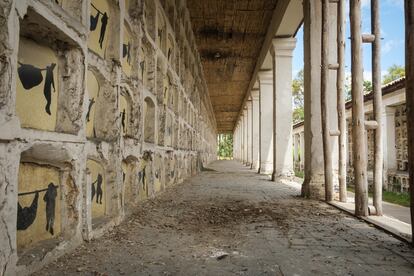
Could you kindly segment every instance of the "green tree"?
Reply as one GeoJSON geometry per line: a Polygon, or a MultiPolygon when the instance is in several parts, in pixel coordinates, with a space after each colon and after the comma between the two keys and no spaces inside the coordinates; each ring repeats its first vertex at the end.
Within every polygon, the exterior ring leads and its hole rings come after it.
{"type": "Polygon", "coordinates": [[[231,134],[219,134],[218,137],[218,155],[220,158],[227,159],[232,157],[233,155],[233,135],[231,134]]]}
{"type": "Polygon", "coordinates": [[[364,94],[369,93],[372,91],[372,82],[367,80],[364,80],[363,86],[364,88],[364,94]]]}
{"type": "Polygon", "coordinates": [[[405,70],[404,66],[402,66],[394,64],[387,69],[387,73],[384,75],[383,80],[383,84],[387,84],[391,82],[400,78],[405,77],[405,70]]]}
{"type": "Polygon", "coordinates": [[[296,123],[304,120],[304,72],[302,68],[297,74],[295,78],[292,82],[292,86],[293,108],[293,113],[292,115],[293,119],[293,123],[296,123]]]}

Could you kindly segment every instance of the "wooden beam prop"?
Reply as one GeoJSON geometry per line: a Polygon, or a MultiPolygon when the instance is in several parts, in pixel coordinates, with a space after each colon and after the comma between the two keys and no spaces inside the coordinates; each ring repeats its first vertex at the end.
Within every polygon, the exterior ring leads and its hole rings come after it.
{"type": "MultiPolygon", "coordinates": [[[[414,118],[414,1],[410,0],[405,0],[405,55],[406,77],[406,98],[407,118],[414,118]]],[[[409,119],[407,120],[408,150],[408,160],[409,182],[410,199],[411,221],[414,222],[414,121],[409,119]]],[[[412,227],[412,237],[414,237],[414,227],[412,227]]],[[[414,238],[412,238],[412,243],[414,246],[414,238]]]]}
{"type": "Polygon", "coordinates": [[[351,37],[351,54],[352,60],[351,64],[352,80],[352,129],[354,176],[355,192],[355,216],[368,216],[368,210],[367,163],[365,120],[363,90],[362,40],[361,27],[361,0],[350,0],[350,15],[351,37]]]}
{"type": "Polygon", "coordinates": [[[375,38],[372,43],[372,89],[374,97],[373,100],[374,117],[376,124],[374,142],[374,180],[373,203],[376,210],[376,215],[383,215],[382,206],[383,171],[383,148],[382,125],[382,99],[381,76],[381,51],[380,16],[379,0],[371,0],[371,28],[372,34],[375,38]]]}
{"type": "Polygon", "coordinates": [[[329,106],[327,96],[328,91],[329,69],[329,44],[328,46],[329,40],[329,0],[322,0],[322,26],[321,65],[321,117],[322,129],[323,145],[324,165],[325,187],[325,200],[329,202],[333,200],[333,177],[332,152],[330,140],[331,139],[329,129],[329,114],[328,110],[329,106]]]}
{"type": "Polygon", "coordinates": [[[345,66],[345,4],[345,0],[339,0],[337,7],[337,57],[338,61],[337,78],[337,104],[338,118],[339,138],[338,142],[339,146],[339,194],[339,200],[342,202],[347,202],[347,185],[346,181],[347,173],[347,150],[346,143],[347,135],[346,129],[347,125],[346,120],[345,97],[344,92],[345,66]]]}

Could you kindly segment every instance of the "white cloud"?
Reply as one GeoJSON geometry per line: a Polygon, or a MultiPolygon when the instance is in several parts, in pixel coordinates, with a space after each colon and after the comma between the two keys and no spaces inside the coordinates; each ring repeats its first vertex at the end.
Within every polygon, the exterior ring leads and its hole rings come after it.
{"type": "Polygon", "coordinates": [[[404,7],[404,0],[386,0],[386,3],[389,5],[395,6],[400,8],[403,9],[404,7]]]}
{"type": "Polygon", "coordinates": [[[382,54],[386,54],[390,52],[396,48],[403,46],[404,40],[400,39],[402,40],[389,40],[384,43],[383,42],[382,49],[382,54]]]}
{"type": "Polygon", "coordinates": [[[370,7],[371,0],[362,0],[361,3],[361,7],[364,8],[370,7]]]}

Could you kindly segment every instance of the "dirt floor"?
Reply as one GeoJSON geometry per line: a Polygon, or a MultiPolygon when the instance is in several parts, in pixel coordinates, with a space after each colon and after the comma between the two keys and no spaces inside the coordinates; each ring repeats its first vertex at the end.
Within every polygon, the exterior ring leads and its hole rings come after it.
{"type": "Polygon", "coordinates": [[[299,198],[297,190],[285,184],[271,182],[249,170],[234,161],[217,161],[210,166],[213,171],[206,171],[188,181],[170,188],[155,199],[144,202],[125,222],[101,238],[85,244],[72,254],[67,255],[34,274],[36,275],[414,275],[414,249],[409,248],[406,244],[367,224],[343,213],[321,202],[299,198]]]}

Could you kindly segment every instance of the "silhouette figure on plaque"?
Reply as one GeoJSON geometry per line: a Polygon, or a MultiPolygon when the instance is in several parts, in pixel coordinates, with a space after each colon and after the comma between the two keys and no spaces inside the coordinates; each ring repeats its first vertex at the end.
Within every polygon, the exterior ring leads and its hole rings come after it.
{"type": "Polygon", "coordinates": [[[18,201],[17,212],[17,230],[26,230],[29,226],[33,224],[33,223],[36,218],[38,204],[39,192],[36,192],[33,200],[30,206],[31,207],[22,207],[18,201]]]}
{"type": "Polygon", "coordinates": [[[55,217],[55,210],[56,204],[57,190],[58,186],[56,186],[52,183],[50,183],[44,196],[43,199],[46,203],[46,231],[47,231],[52,235],[54,235],[54,229],[53,229],[55,217]]]}
{"type": "Polygon", "coordinates": [[[96,203],[98,204],[102,204],[102,200],[103,194],[102,186],[103,178],[101,174],[98,174],[97,177],[96,182],[95,180],[92,184],[92,202],[95,195],[96,193],[96,203]],[[95,182],[97,185],[96,190],[95,187],[95,182]]]}
{"type": "Polygon", "coordinates": [[[126,128],[125,124],[126,116],[126,112],[124,108],[123,111],[121,113],[121,122],[122,128],[124,133],[126,133],[126,128]]]}
{"type": "Polygon", "coordinates": [[[90,31],[94,31],[96,29],[98,21],[99,21],[99,18],[102,13],[92,4],[91,5],[97,12],[96,16],[90,15],[90,31]]]}
{"type": "Polygon", "coordinates": [[[93,106],[95,102],[94,98],[90,99],[89,100],[88,111],[86,117],[87,122],[91,121],[90,120],[90,114],[92,107],[93,106]]]}
{"type": "Polygon", "coordinates": [[[100,35],[99,40],[100,47],[102,50],[107,26],[109,18],[106,12],[103,12],[101,11],[96,7],[92,4],[90,5],[95,9],[97,13],[95,16],[91,15],[90,16],[90,31],[95,31],[97,27],[99,20],[100,16],[102,16],[101,21],[100,35]]]}
{"type": "Polygon", "coordinates": [[[109,17],[108,17],[106,12],[105,12],[102,17],[101,22],[100,38],[99,39],[100,48],[102,49],[107,26],[109,17]]]}
{"type": "Polygon", "coordinates": [[[46,71],[46,73],[43,92],[44,92],[44,96],[47,102],[45,108],[46,113],[51,114],[50,108],[52,95],[51,94],[52,86],[54,91],[55,91],[54,77],[53,72],[57,64],[52,63],[45,68],[38,68],[32,65],[28,64],[24,64],[19,62],[18,75],[24,89],[29,90],[41,84],[43,80],[42,71],[46,71]]]}
{"type": "Polygon", "coordinates": [[[55,88],[54,80],[53,71],[57,64],[53,63],[51,65],[46,67],[46,75],[44,87],[44,95],[47,102],[45,109],[46,112],[50,115],[51,115],[50,109],[51,101],[51,90],[52,86],[53,88],[54,93],[56,91],[55,88]]]}
{"type": "Polygon", "coordinates": [[[123,44],[123,58],[127,57],[125,58],[127,58],[127,63],[130,64],[130,50],[131,46],[129,42],[127,43],[129,44],[123,44]]]}

